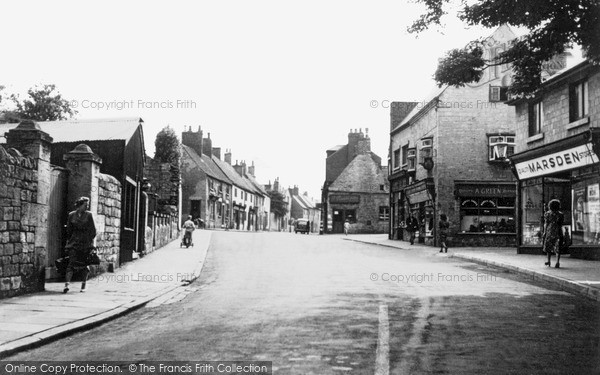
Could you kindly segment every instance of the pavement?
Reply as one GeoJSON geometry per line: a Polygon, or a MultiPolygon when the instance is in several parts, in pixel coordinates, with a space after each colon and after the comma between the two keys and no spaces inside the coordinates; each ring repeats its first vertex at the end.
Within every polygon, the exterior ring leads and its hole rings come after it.
{"type": "MultiPolygon", "coordinates": [[[[568,255],[561,255],[560,268],[544,266],[547,257],[543,255],[517,254],[517,249],[508,247],[468,247],[450,248],[447,253],[440,254],[437,247],[426,246],[418,244],[410,245],[408,241],[389,240],[387,234],[363,235],[356,234],[354,235],[343,236],[343,239],[353,241],[410,251],[421,251],[428,252],[434,255],[453,257],[476,263],[499,268],[512,272],[526,275],[535,280],[541,280],[555,284],[567,291],[581,295],[595,301],[600,302],[600,262],[572,258],[568,255]]],[[[554,265],[556,258],[552,256],[552,265],[554,265]]]]}
{"type": "Polygon", "coordinates": [[[211,231],[199,230],[194,232],[194,246],[189,248],[180,248],[180,239],[175,240],[163,247],[141,258],[125,264],[113,273],[105,273],[87,281],[86,293],[80,293],[80,282],[71,282],[69,293],[63,294],[64,282],[46,283],[44,292],[35,293],[1,300],[0,308],[0,359],[17,352],[41,345],[76,332],[94,327],[146,305],[152,306],[170,303],[180,300],[192,291],[191,282],[198,278],[204,264],[212,235],[211,231]]]}

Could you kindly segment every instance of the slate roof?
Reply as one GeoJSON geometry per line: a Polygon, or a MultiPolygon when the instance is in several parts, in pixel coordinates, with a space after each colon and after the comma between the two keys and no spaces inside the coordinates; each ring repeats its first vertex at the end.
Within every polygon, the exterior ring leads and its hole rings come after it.
{"type": "Polygon", "coordinates": [[[218,158],[213,155],[212,158],[213,161],[218,167],[228,178],[235,186],[244,190],[251,192],[255,192],[256,189],[254,187],[250,182],[250,181],[242,177],[235,169],[235,168],[228,163],[218,158]]]}
{"type": "Polygon", "coordinates": [[[368,193],[389,193],[389,185],[386,174],[378,164],[373,159],[370,154],[362,154],[356,156],[346,167],[334,182],[329,187],[329,191],[361,192],[368,193]],[[380,185],[385,185],[385,191],[380,191],[380,185]]]}
{"type": "MultiPolygon", "coordinates": [[[[80,142],[106,140],[123,140],[128,142],[134,134],[137,129],[144,121],[138,117],[129,117],[125,118],[93,119],[56,121],[36,121],[42,130],[50,135],[53,139],[54,143],[80,142]]],[[[0,124],[0,143],[6,143],[4,133],[18,126],[18,123],[0,124]]]]}
{"type": "Polygon", "coordinates": [[[246,177],[250,183],[254,186],[258,193],[264,196],[267,196],[267,193],[263,185],[258,182],[252,175],[247,175],[246,177]]]}
{"type": "Polygon", "coordinates": [[[398,125],[394,127],[394,129],[402,126],[408,123],[413,118],[422,112],[426,112],[430,110],[427,106],[430,103],[435,100],[438,100],[445,90],[447,89],[448,85],[444,85],[441,87],[436,87],[420,102],[404,117],[398,125]]]}
{"type": "Polygon", "coordinates": [[[185,145],[182,145],[182,151],[187,154],[190,159],[204,172],[209,176],[216,179],[229,184],[232,184],[232,182],[221,170],[215,163],[212,158],[205,155],[198,155],[195,150],[185,145]]]}

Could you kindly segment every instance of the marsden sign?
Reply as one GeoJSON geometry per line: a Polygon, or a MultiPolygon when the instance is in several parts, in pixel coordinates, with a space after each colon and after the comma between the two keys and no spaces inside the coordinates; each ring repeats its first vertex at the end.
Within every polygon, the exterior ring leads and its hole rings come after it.
{"type": "Polygon", "coordinates": [[[568,170],[594,164],[599,162],[598,156],[593,152],[592,143],[586,144],[526,161],[518,163],[515,166],[519,179],[526,179],[568,170]]]}

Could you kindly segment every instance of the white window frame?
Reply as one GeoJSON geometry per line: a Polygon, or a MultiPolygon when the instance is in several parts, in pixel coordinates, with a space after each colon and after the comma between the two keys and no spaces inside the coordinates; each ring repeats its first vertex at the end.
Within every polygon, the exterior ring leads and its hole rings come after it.
{"type": "Polygon", "coordinates": [[[397,148],[399,149],[394,150],[393,155],[393,169],[396,170],[400,168],[401,166],[401,148],[397,148]]]}
{"type": "Polygon", "coordinates": [[[506,161],[507,157],[514,154],[515,142],[515,135],[490,135],[488,138],[489,149],[488,156],[488,161],[506,161]],[[509,153],[509,148],[512,147],[512,153],[509,153]]]}
{"type": "Polygon", "coordinates": [[[528,124],[528,133],[529,137],[531,137],[542,133],[544,122],[544,110],[543,101],[541,100],[531,104],[531,107],[529,111],[529,121],[534,122],[536,132],[532,133],[531,131],[532,129],[530,124],[528,124]],[[535,113],[535,118],[533,121],[530,117],[535,113]]]}
{"type": "MultiPolygon", "coordinates": [[[[579,120],[584,118],[589,115],[589,108],[590,104],[589,97],[589,89],[588,80],[586,79],[581,81],[580,81],[571,86],[571,91],[570,89],[569,95],[573,95],[573,91],[577,91],[577,100],[575,104],[576,109],[570,108],[569,114],[571,122],[579,120]]],[[[570,105],[572,99],[570,97],[570,105]]]]}
{"type": "Polygon", "coordinates": [[[416,148],[409,148],[407,154],[407,169],[410,173],[410,171],[415,171],[416,169],[416,148]]]}
{"type": "Polygon", "coordinates": [[[431,138],[421,139],[421,146],[419,152],[419,164],[423,164],[425,162],[425,158],[429,158],[433,157],[433,139],[431,138]]]}

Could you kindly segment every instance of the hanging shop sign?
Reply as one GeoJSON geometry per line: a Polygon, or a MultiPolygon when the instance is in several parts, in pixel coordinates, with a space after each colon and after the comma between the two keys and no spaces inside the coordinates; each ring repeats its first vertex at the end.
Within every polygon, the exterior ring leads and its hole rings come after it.
{"type": "Polygon", "coordinates": [[[514,166],[520,179],[527,179],[555,173],[594,164],[599,162],[598,156],[594,153],[592,143],[586,144],[526,161],[518,163],[514,166]]]}

